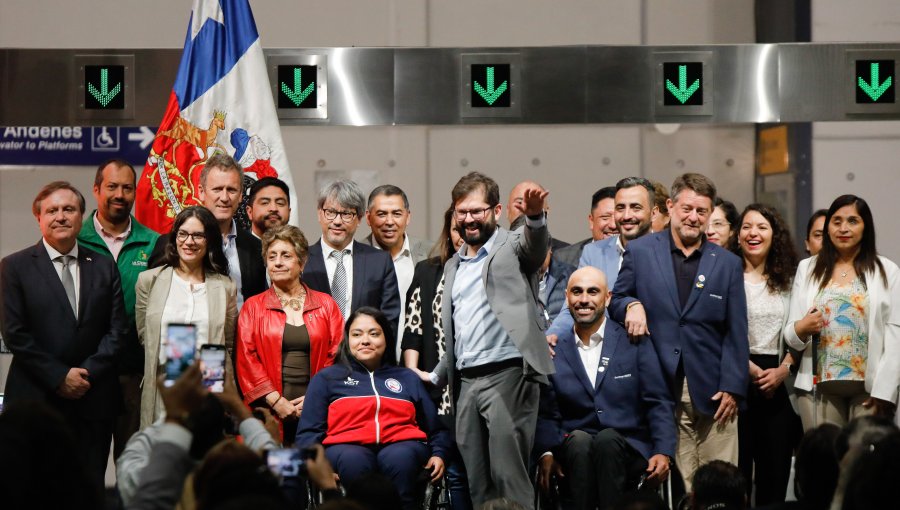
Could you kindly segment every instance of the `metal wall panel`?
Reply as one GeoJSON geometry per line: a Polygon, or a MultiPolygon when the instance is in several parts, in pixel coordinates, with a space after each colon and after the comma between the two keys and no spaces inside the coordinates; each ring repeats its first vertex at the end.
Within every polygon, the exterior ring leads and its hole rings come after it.
{"type": "MultiPolygon", "coordinates": [[[[713,124],[900,119],[900,109],[857,107],[848,103],[854,83],[848,77],[848,54],[863,50],[900,51],[900,44],[776,44],[681,46],[594,46],[491,48],[345,48],[267,49],[266,56],[327,55],[328,67],[328,114],[326,119],[281,119],[284,125],[376,126],[381,125],[552,124],[653,123],[670,122],[713,124]],[[467,78],[461,71],[464,54],[517,54],[519,111],[517,115],[492,117],[462,115],[461,90],[467,78]],[[659,65],[671,55],[707,54],[702,60],[713,76],[703,94],[713,100],[709,108],[655,107],[661,88],[659,65]]],[[[167,102],[180,57],[180,50],[89,51],[109,55],[134,55],[134,119],[78,121],[72,90],[80,84],[73,59],[87,50],[39,50],[7,49],[0,60],[0,125],[153,125],[158,123],[167,102]]]]}

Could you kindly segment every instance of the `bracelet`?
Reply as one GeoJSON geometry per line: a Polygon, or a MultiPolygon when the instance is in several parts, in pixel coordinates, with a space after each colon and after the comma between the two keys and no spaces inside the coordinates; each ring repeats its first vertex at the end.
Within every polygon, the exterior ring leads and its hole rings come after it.
{"type": "Polygon", "coordinates": [[[283,397],[284,399],[283,395],[279,395],[277,399],[268,405],[273,408],[283,397]]]}
{"type": "Polygon", "coordinates": [[[626,311],[628,311],[632,306],[637,305],[641,305],[641,302],[639,301],[633,301],[626,306],[626,311]]]}

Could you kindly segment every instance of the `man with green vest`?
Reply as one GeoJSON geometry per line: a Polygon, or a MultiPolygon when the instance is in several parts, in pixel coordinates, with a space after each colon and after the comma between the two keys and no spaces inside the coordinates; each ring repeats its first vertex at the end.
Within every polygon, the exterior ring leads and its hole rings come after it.
{"type": "MultiPolygon", "coordinates": [[[[135,201],[136,175],[134,168],[126,161],[119,159],[112,159],[100,165],[96,172],[93,193],[99,208],[86,217],[78,237],[79,243],[99,253],[108,255],[115,260],[119,269],[127,318],[129,322],[130,332],[122,346],[119,362],[119,375],[124,401],[124,410],[117,420],[114,433],[114,456],[118,457],[130,436],[138,430],[144,358],[143,348],[138,340],[135,324],[135,286],[139,273],[147,269],[147,262],[159,234],[137,222],[130,212],[135,201]]],[[[156,384],[152,379],[149,384],[156,384]]]]}

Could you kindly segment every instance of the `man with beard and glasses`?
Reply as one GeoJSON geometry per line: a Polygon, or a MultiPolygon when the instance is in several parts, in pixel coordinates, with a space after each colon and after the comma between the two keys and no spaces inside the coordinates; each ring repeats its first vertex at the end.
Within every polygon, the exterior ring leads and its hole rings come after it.
{"type": "Polygon", "coordinates": [[[536,437],[536,451],[545,452],[540,459],[539,485],[546,493],[552,474],[560,476],[559,483],[568,483],[576,510],[609,509],[626,490],[628,482],[635,484],[645,474],[647,483],[654,485],[665,480],[676,444],[676,430],[673,418],[674,406],[656,352],[648,342],[630,344],[625,331],[619,324],[604,318],[609,295],[605,274],[593,267],[579,268],[569,279],[566,299],[575,316],[574,327],[561,334],[554,363],[557,372],[550,376],[550,386],[543,388],[536,437]]]}
{"type": "Polygon", "coordinates": [[[749,380],[747,360],[749,356],[747,308],[741,259],[727,250],[707,241],[704,233],[714,206],[716,189],[711,180],[701,174],[687,173],[675,179],[667,205],[670,215],[670,230],[649,235],[628,244],[613,292],[609,310],[610,318],[624,325],[633,342],[651,342],[657,352],[675,400],[679,439],[676,461],[689,492],[692,476],[699,466],[716,459],[736,464],[738,454],[736,417],[740,400],[745,398],[749,380]]]}
{"type": "Polygon", "coordinates": [[[498,186],[494,179],[473,171],[459,180],[452,190],[452,202],[459,231],[465,243],[446,264],[442,320],[446,341],[446,352],[432,374],[419,374],[435,383],[446,380],[458,398],[455,403],[455,433],[467,472],[474,505],[478,506],[491,499],[505,496],[531,509],[534,505],[533,488],[528,470],[538,411],[539,386],[554,369],[546,343],[539,325],[533,290],[534,279],[547,254],[549,236],[543,212],[547,193],[536,186],[525,188],[522,202],[513,205],[528,218],[522,230],[511,232],[497,226],[497,218],[501,212],[498,186]]]}
{"type": "MultiPolygon", "coordinates": [[[[651,225],[651,213],[654,200],[654,189],[651,182],[641,177],[627,177],[619,181],[615,186],[614,219],[619,235],[591,243],[584,248],[578,267],[593,267],[602,271],[608,280],[610,288],[614,287],[622,262],[625,249],[629,242],[649,233],[651,225]]],[[[573,328],[572,316],[567,308],[563,308],[546,333],[550,346],[555,346],[557,336],[573,328]]]]}
{"type": "Polygon", "coordinates": [[[144,351],[138,339],[135,323],[135,286],[139,274],[147,269],[148,261],[158,234],[138,222],[131,214],[135,200],[136,172],[129,163],[120,159],[112,159],[100,165],[96,170],[93,194],[99,207],[85,219],[77,239],[80,245],[115,259],[120,276],[126,316],[128,323],[128,335],[123,338],[118,365],[118,375],[124,401],[123,413],[117,418],[114,433],[114,456],[118,458],[129,438],[138,430],[140,423],[140,402],[144,363],[144,351]]]}
{"type": "Polygon", "coordinates": [[[278,178],[270,177],[264,177],[253,184],[250,190],[246,211],[251,223],[251,234],[259,240],[267,230],[286,225],[289,219],[291,210],[290,206],[289,189],[286,183],[278,178]]]}

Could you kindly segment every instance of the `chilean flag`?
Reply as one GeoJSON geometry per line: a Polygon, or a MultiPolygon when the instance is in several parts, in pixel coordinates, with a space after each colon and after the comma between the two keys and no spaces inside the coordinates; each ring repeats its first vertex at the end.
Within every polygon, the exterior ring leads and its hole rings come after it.
{"type": "Polygon", "coordinates": [[[182,57],[167,107],[137,187],[136,216],[141,223],[160,233],[169,232],[176,214],[186,207],[200,204],[198,195],[199,177],[205,161],[217,151],[227,152],[240,162],[245,172],[245,192],[253,180],[268,176],[277,177],[289,184],[291,203],[297,203],[269,83],[264,55],[248,0],[194,0],[182,57]]]}

